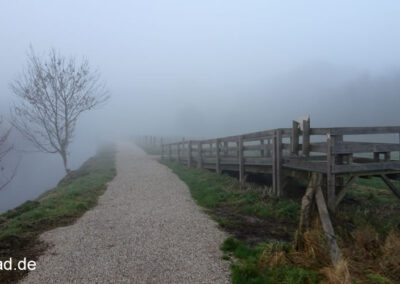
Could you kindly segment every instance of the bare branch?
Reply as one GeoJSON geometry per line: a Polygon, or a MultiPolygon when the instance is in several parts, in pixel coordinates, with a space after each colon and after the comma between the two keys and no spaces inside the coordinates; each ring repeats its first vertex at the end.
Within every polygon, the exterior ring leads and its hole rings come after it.
{"type": "Polygon", "coordinates": [[[9,144],[9,139],[11,131],[11,127],[6,130],[3,130],[3,121],[1,117],[0,118],[0,190],[3,189],[12,181],[16,174],[18,166],[19,165],[15,166],[11,173],[5,173],[5,169],[6,167],[3,162],[4,162],[4,158],[13,150],[13,146],[10,142],[9,144]]]}
{"type": "Polygon", "coordinates": [[[27,56],[28,61],[26,70],[9,85],[17,99],[12,109],[12,124],[22,135],[28,139],[37,150],[49,153],[59,153],[63,160],[65,169],[68,173],[67,160],[68,147],[72,141],[77,121],[82,113],[95,108],[105,103],[109,97],[104,84],[100,79],[100,73],[96,70],[92,71],[89,66],[88,60],[84,59],[78,62],[75,57],[66,58],[52,48],[46,57],[38,57],[32,47],[27,56]]]}

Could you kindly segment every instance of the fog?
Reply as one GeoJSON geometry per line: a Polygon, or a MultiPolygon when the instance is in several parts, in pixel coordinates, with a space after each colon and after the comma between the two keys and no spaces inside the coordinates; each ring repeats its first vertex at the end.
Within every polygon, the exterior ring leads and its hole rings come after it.
{"type": "MultiPolygon", "coordinates": [[[[77,168],[104,143],[137,135],[208,137],[290,126],[291,120],[310,113],[312,127],[380,125],[399,125],[400,87],[400,6],[399,1],[334,1],[330,3],[311,1],[67,1],[27,1],[1,1],[0,6],[0,112],[6,118],[13,95],[8,85],[25,67],[27,50],[31,44],[40,55],[54,47],[66,56],[87,57],[92,66],[99,69],[111,95],[108,105],[86,113],[79,120],[73,144],[70,151],[71,169],[77,168]]],[[[14,207],[27,199],[31,199],[55,185],[64,174],[60,156],[39,153],[13,153],[14,157],[22,158],[17,176],[9,186],[0,192],[0,212],[14,207]]],[[[14,139],[23,151],[27,144],[14,133],[14,139]]]]}

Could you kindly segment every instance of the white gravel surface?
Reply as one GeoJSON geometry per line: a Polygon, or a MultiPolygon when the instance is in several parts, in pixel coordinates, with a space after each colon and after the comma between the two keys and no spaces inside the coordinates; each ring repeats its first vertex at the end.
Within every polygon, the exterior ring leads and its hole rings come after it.
{"type": "Polygon", "coordinates": [[[229,283],[229,264],[221,259],[220,245],[226,236],[192,200],[187,186],[166,167],[154,160],[137,147],[127,143],[121,143],[117,155],[117,176],[111,183],[96,207],[85,214],[73,225],[56,229],[42,234],[41,239],[50,244],[50,248],[38,260],[36,270],[29,273],[23,282],[30,283],[229,283]]]}

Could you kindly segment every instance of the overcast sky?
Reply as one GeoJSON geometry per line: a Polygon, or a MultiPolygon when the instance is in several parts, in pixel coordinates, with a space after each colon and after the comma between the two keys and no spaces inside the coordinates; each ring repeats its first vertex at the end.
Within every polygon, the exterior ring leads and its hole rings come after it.
{"type": "Polygon", "coordinates": [[[11,97],[9,83],[23,68],[30,43],[39,54],[44,54],[52,47],[67,55],[87,57],[92,66],[100,70],[112,97],[108,105],[84,116],[79,123],[72,155],[79,164],[85,155],[75,153],[92,153],[94,146],[107,139],[134,134],[154,134],[199,137],[235,134],[248,131],[291,126],[291,120],[310,113],[312,126],[371,125],[399,125],[400,86],[400,1],[299,1],[167,1],[86,1],[2,0],[0,6],[0,111],[6,116],[11,97]]]}

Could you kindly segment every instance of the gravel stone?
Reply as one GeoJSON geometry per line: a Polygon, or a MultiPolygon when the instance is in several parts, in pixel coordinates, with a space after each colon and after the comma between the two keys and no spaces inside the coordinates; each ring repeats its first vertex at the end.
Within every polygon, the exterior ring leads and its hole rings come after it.
{"type": "Polygon", "coordinates": [[[229,263],[221,259],[222,254],[219,247],[227,235],[193,202],[188,188],[171,170],[157,162],[136,146],[129,143],[119,143],[116,160],[117,176],[109,185],[104,195],[99,198],[99,204],[87,212],[71,226],[63,227],[42,234],[41,239],[50,244],[50,248],[38,260],[36,270],[30,272],[22,283],[230,283],[229,263]]]}

